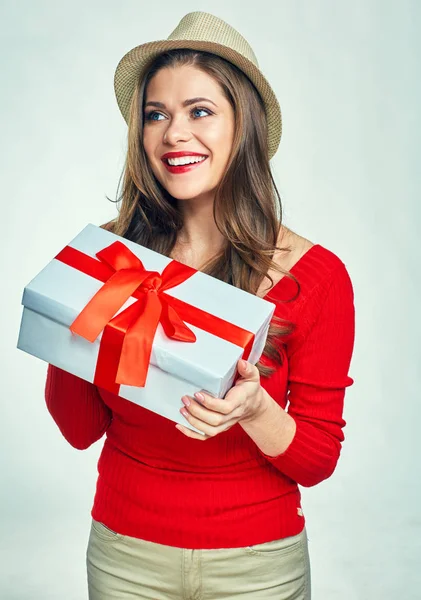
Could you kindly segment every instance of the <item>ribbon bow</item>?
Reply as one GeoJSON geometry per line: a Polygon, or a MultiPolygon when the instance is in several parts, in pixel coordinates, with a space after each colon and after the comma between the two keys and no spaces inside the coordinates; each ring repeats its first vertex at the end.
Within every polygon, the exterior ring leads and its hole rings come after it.
{"type": "Polygon", "coordinates": [[[141,387],[145,386],[155,333],[160,322],[167,337],[184,342],[196,342],[196,337],[193,331],[187,327],[173,306],[171,296],[164,294],[165,291],[182,283],[194,274],[197,270],[175,261],[170,262],[161,273],[146,270],[141,260],[118,240],[95,254],[109,273],[104,284],[88,303],[70,326],[71,331],[92,342],[103,331],[95,378],[113,387],[121,384],[141,387]],[[127,300],[133,295],[137,300],[117,314],[127,300]]]}

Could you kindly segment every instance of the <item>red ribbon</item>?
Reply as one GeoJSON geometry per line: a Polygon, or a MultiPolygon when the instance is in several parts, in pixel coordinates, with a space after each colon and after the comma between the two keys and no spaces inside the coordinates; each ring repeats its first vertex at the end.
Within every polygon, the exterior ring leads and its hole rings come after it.
{"type": "Polygon", "coordinates": [[[196,336],[184,321],[244,348],[243,358],[248,359],[254,340],[254,334],[165,293],[169,289],[178,285],[196,273],[194,269],[176,261],[170,261],[161,274],[144,269],[142,261],[119,240],[95,254],[99,261],[68,245],[54,258],[104,283],[70,326],[70,330],[93,343],[103,330],[94,379],[94,384],[118,394],[120,384],[141,387],[145,385],[155,333],[160,322],[167,337],[184,342],[196,342],[196,336]],[[137,298],[135,302],[122,311],[116,314],[130,297],[137,298]]]}

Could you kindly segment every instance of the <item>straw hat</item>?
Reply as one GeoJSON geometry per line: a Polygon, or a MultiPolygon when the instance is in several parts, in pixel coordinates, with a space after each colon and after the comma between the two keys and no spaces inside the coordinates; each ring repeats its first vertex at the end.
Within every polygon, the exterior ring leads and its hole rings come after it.
{"type": "Polygon", "coordinates": [[[249,44],[234,28],[214,15],[203,12],[191,12],[183,17],[176,28],[166,40],[150,42],[137,46],[124,55],[117,66],[114,79],[114,86],[117,102],[124,119],[128,122],[129,107],[138,78],[142,76],[155,57],[165,51],[183,48],[206,51],[217,55],[232,63],[245,73],[257,89],[264,103],[267,118],[269,158],[273,157],[278,148],[282,131],[282,122],[280,106],[270,85],[260,70],[256,56],[249,44]]]}

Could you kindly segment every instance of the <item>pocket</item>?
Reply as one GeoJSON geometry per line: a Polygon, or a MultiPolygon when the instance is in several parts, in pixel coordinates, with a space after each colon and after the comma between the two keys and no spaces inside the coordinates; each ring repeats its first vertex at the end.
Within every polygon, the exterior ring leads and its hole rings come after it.
{"type": "Polygon", "coordinates": [[[92,519],[92,530],[100,539],[104,541],[109,542],[115,541],[122,538],[124,536],[116,532],[101,522],[92,519]]]}
{"type": "Polygon", "coordinates": [[[302,553],[302,542],[306,534],[305,529],[299,534],[264,543],[248,546],[244,548],[247,553],[260,556],[277,557],[291,554],[298,550],[302,553]]]}

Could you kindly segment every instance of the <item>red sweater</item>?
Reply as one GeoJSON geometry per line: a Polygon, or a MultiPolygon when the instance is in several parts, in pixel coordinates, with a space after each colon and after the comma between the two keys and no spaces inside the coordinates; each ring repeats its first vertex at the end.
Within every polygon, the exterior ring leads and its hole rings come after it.
{"type": "MultiPolygon", "coordinates": [[[[173,422],[49,364],[45,392],[48,409],[66,439],[74,448],[85,449],[107,434],[98,465],[99,474],[92,512],[93,518],[123,534],[163,544],[193,549],[237,547],[261,543],[297,534],[304,528],[305,518],[301,510],[299,486],[314,486],[331,475],[336,467],[343,439],[343,409],[345,388],[354,382],[348,375],[354,342],[354,314],[353,287],[345,265],[333,252],[316,243],[291,269],[301,285],[301,292],[295,301],[277,303],[276,314],[295,323],[296,329],[282,340],[283,366],[278,366],[274,374],[261,380],[262,385],[277,403],[287,410],[296,422],[296,433],[287,450],[277,457],[266,457],[239,425],[204,442],[188,438],[176,429],[173,422]]],[[[296,284],[285,275],[265,298],[274,302],[293,297],[297,290],[296,284]]]]}

